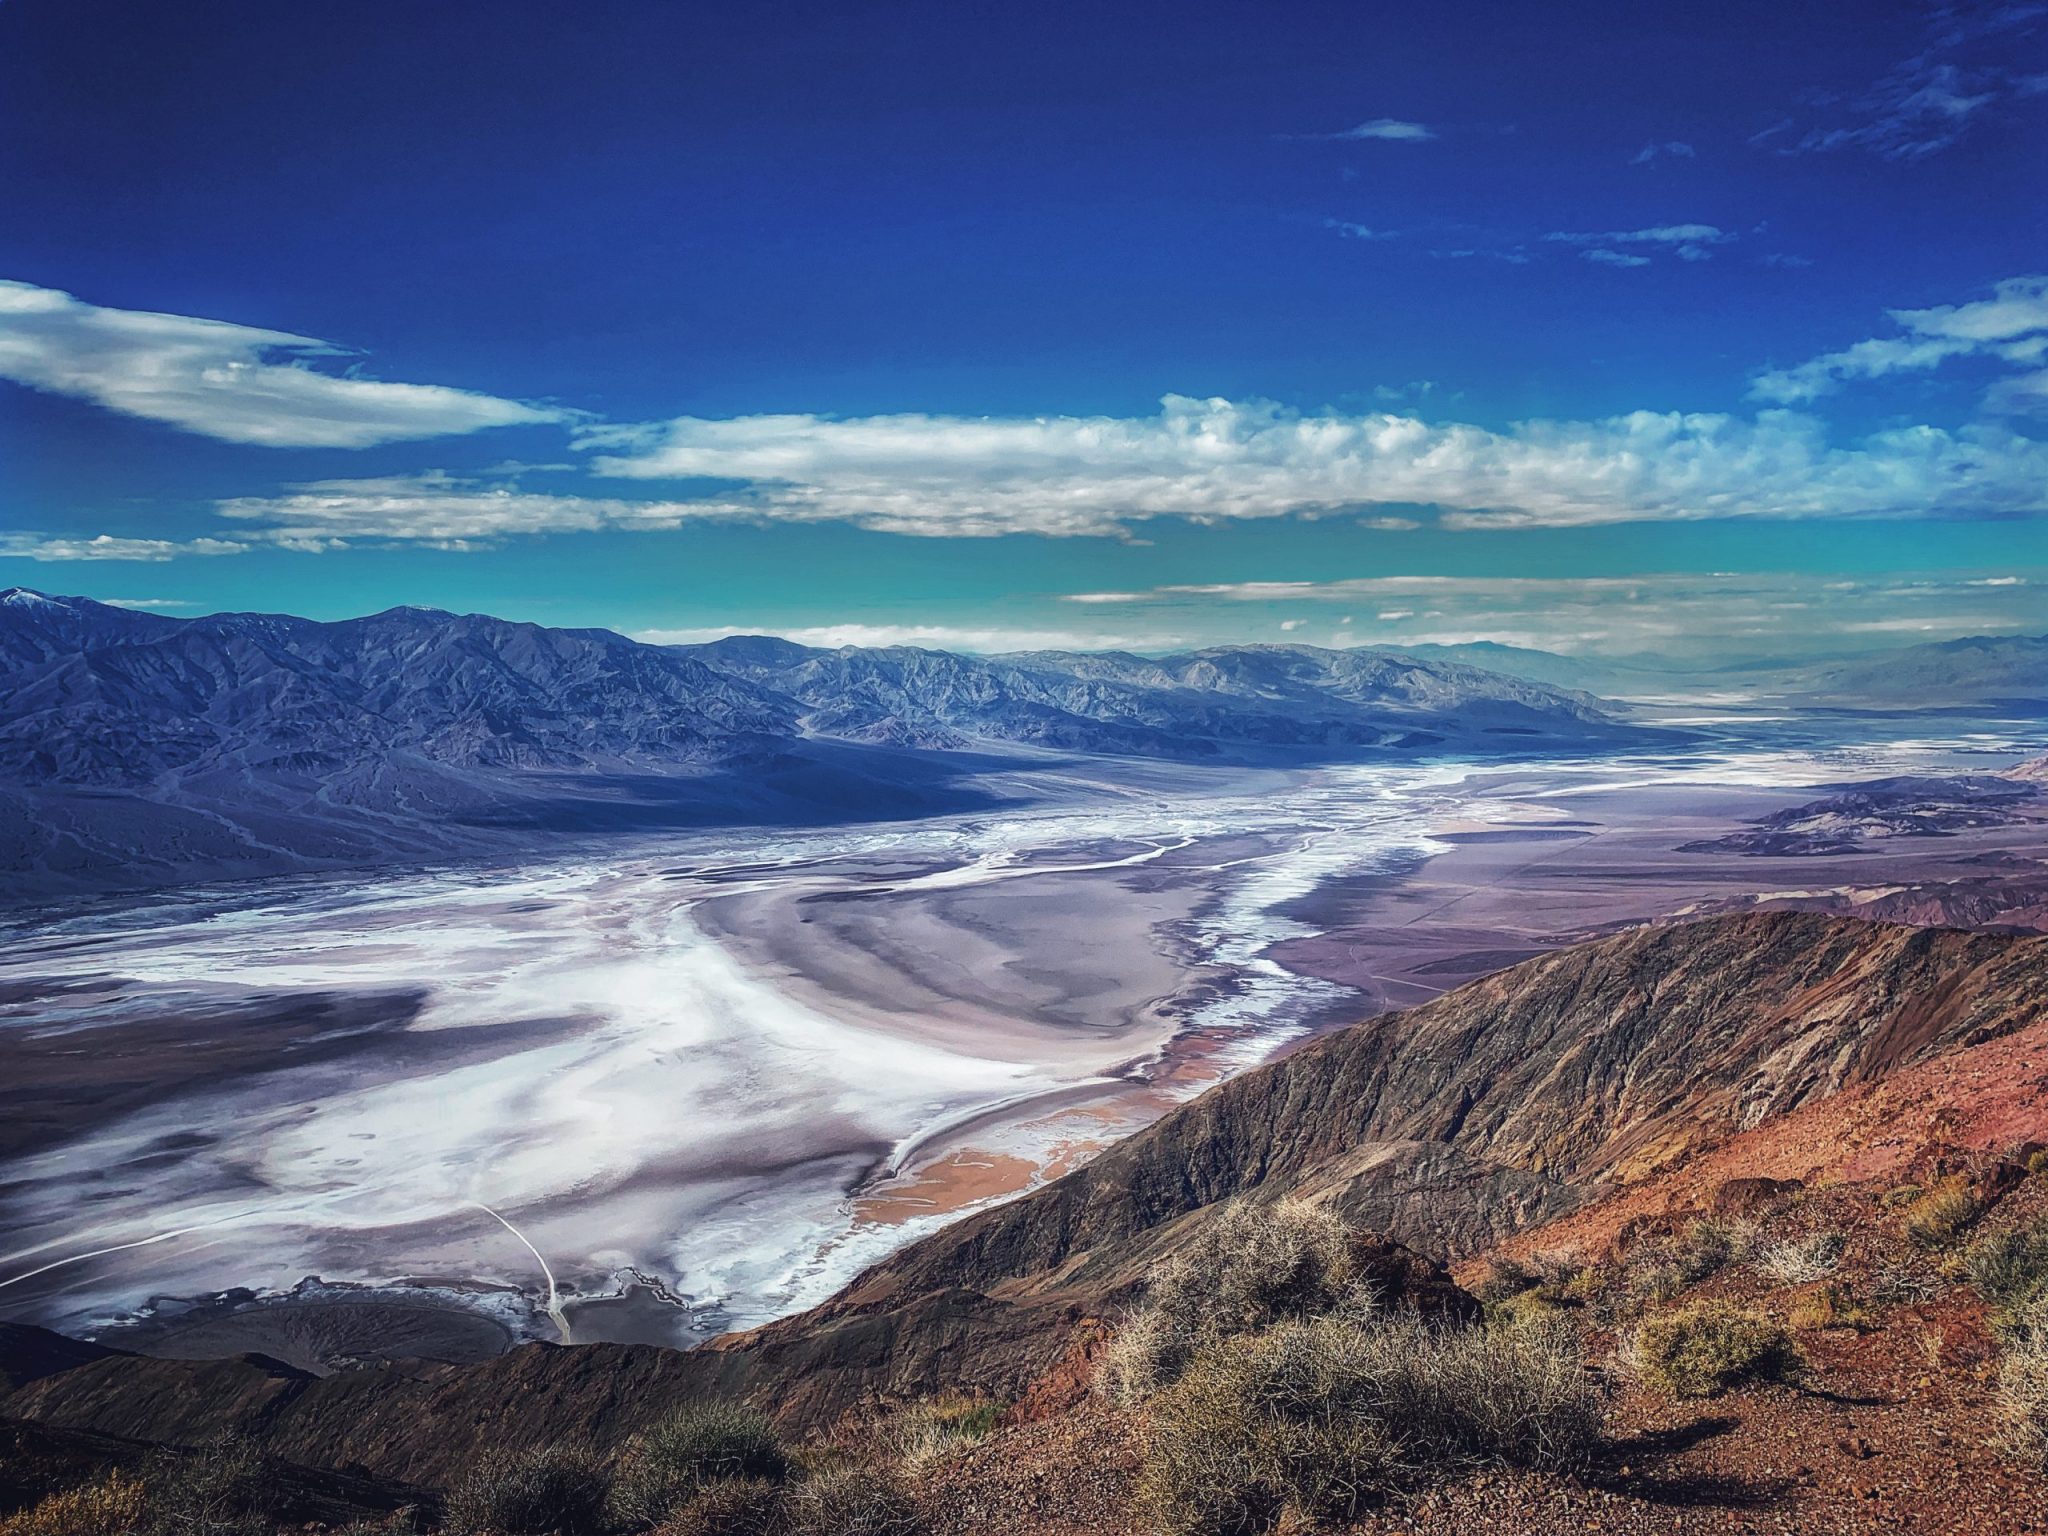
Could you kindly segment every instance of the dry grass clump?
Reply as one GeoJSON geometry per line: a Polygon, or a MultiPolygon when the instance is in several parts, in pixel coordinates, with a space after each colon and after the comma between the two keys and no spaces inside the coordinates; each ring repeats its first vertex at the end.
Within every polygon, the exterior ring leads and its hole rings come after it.
{"type": "Polygon", "coordinates": [[[670,1519],[712,1485],[743,1480],[779,1484],[790,1474],[791,1460],[774,1428],[764,1416],[732,1403],[702,1402],[680,1408],[631,1441],[620,1458],[609,1495],[608,1508],[612,1520],[631,1529],[644,1529],[670,1519]]]}
{"type": "Polygon", "coordinates": [[[1929,1300],[1939,1294],[1941,1288],[1932,1277],[1911,1262],[1889,1262],[1880,1266],[1871,1278],[1867,1292],[1873,1301],[1885,1305],[1907,1305],[1929,1300]]]}
{"type": "Polygon", "coordinates": [[[733,1478],[708,1485],[657,1529],[660,1536],[785,1536],[783,1485],[754,1478],[733,1478]]]}
{"type": "Polygon", "coordinates": [[[1487,1306],[1497,1306],[1539,1286],[1544,1278],[1535,1269],[1515,1258],[1498,1256],[1488,1260],[1486,1269],[1468,1289],[1475,1299],[1487,1306]]]}
{"type": "Polygon", "coordinates": [[[1863,1332],[1872,1326],[1871,1312],[1841,1286],[1829,1284],[1798,1298],[1789,1310],[1788,1321],[1795,1329],[1853,1329],[1863,1332]]]}
{"type": "Polygon", "coordinates": [[[228,1435],[187,1453],[162,1452],[151,1458],[144,1471],[146,1517],[137,1533],[178,1533],[184,1536],[267,1536],[282,1512],[282,1495],[271,1464],[249,1441],[228,1435]]]}
{"type": "Polygon", "coordinates": [[[453,1536],[602,1536],[610,1524],[606,1509],[609,1478],[601,1461],[590,1452],[573,1446],[550,1446],[522,1451],[487,1452],[450,1490],[444,1507],[444,1529],[453,1536]]]}
{"type": "Polygon", "coordinates": [[[29,1509],[0,1519],[0,1536],[128,1536],[143,1528],[146,1509],[144,1487],[140,1481],[115,1470],[99,1481],[48,1496],[29,1509]]]}
{"type": "Polygon", "coordinates": [[[1650,1386],[1681,1398],[1704,1398],[1749,1381],[1794,1379],[1802,1367],[1801,1357],[1787,1331],[1761,1313],[1722,1302],[1704,1300],[1645,1319],[1634,1332],[1629,1351],[1636,1370],[1650,1386]]]}
{"type": "Polygon", "coordinates": [[[115,1470],[94,1482],[50,1496],[31,1509],[0,1521],[3,1536],[268,1536],[289,1511],[272,1462],[247,1441],[230,1435],[187,1452],[159,1451],[148,1459],[138,1476],[115,1470]]]}
{"type": "Polygon", "coordinates": [[[1986,1302],[2000,1309],[2015,1308],[2048,1284],[2048,1217],[2025,1228],[1981,1236],[1966,1250],[1964,1266],[1971,1285],[1986,1302]]]}
{"type": "Polygon", "coordinates": [[[914,1471],[956,1447],[983,1439],[994,1429],[1004,1406],[990,1399],[954,1395],[918,1403],[897,1414],[887,1425],[897,1451],[906,1466],[914,1471]]]}
{"type": "Polygon", "coordinates": [[[1846,1239],[1842,1233],[1830,1231],[1816,1233],[1770,1245],[1758,1256],[1757,1267],[1766,1277],[1786,1285],[1810,1284],[1826,1278],[1836,1270],[1846,1249],[1846,1239]]]}
{"type": "Polygon", "coordinates": [[[1162,1532],[1196,1536],[1266,1529],[1283,1515],[1314,1524],[1347,1520],[1396,1489],[1476,1465],[1499,1462],[1564,1469],[1584,1463],[1600,1433],[1601,1409],[1569,1330],[1552,1326],[1502,1329],[1436,1327],[1411,1317],[1369,1319],[1324,1317],[1284,1320],[1260,1332],[1235,1335],[1202,1346],[1175,1383],[1154,1397],[1139,1496],[1162,1532]]]}
{"type": "Polygon", "coordinates": [[[851,1464],[818,1468],[786,1491],[783,1503],[783,1523],[777,1530],[787,1536],[913,1536],[920,1527],[915,1505],[908,1491],[891,1471],[871,1465],[851,1464]]]}
{"type": "Polygon", "coordinates": [[[1640,1300],[1668,1301],[1748,1254],[1755,1242],[1755,1230],[1748,1225],[1705,1216],[1690,1221],[1675,1237],[1642,1245],[1628,1255],[1629,1291],[1640,1300]]]}
{"type": "Polygon", "coordinates": [[[1962,1233],[1984,1214],[1984,1206],[1966,1180],[1950,1177],[1923,1194],[1910,1208],[1905,1224],[1905,1234],[1914,1245],[1928,1252],[1944,1251],[1954,1246],[1962,1233]]]}
{"type": "Polygon", "coordinates": [[[2005,1423],[2008,1443],[2015,1454],[2038,1468],[2048,1470],[2048,1293],[2038,1292],[2009,1315],[2002,1342],[1997,1399],[2005,1423]]]}
{"type": "Polygon", "coordinates": [[[1175,1382],[1197,1350],[1216,1341],[1260,1330],[1280,1320],[1350,1308],[1370,1309],[1371,1298],[1352,1285],[1349,1229],[1330,1213],[1299,1204],[1257,1205],[1237,1201],[1204,1226],[1187,1245],[1148,1277],[1146,1305],[1126,1320],[1107,1351],[1096,1376],[1098,1388],[1119,1402],[1134,1403],[1175,1382]]]}

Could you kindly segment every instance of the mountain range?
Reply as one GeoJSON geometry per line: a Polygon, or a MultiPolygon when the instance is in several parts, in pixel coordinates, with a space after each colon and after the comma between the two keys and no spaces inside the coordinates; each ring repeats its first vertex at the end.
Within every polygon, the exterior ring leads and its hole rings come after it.
{"type": "Polygon", "coordinates": [[[992,804],[1005,792],[986,776],[1055,753],[1225,765],[1451,753],[1542,753],[1643,740],[1589,696],[1448,661],[1303,647],[1220,647],[1161,658],[1053,651],[981,658],[907,647],[816,649],[756,636],[687,647],[648,645],[602,629],[563,629],[408,607],[333,624],[266,613],[179,619],[14,587],[0,594],[0,853],[17,877],[15,896],[505,849],[537,834],[739,823],[794,823],[914,815],[992,804]]]}
{"type": "Polygon", "coordinates": [[[1892,712],[1962,705],[1995,707],[2032,718],[2048,717],[2048,636],[1972,636],[1898,647],[1870,654],[1810,661],[1759,660],[1731,663],[1657,655],[1607,657],[1568,655],[1488,641],[1408,646],[1403,653],[1423,660],[1461,663],[1563,689],[1590,691],[1610,700],[1653,699],[1708,693],[1784,700],[1808,709],[1845,708],[1892,712]]]}

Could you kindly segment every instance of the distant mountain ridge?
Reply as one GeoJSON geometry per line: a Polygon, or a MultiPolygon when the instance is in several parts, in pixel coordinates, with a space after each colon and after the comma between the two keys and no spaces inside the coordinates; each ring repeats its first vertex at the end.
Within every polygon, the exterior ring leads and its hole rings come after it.
{"type": "Polygon", "coordinates": [[[14,876],[13,897],[506,848],[538,832],[865,819],[992,805],[998,795],[969,782],[990,756],[1037,750],[1218,764],[1292,762],[1438,751],[1533,753],[1644,740],[1589,698],[1465,666],[1381,653],[1282,647],[1217,648],[1163,659],[1051,652],[987,658],[908,648],[818,650],[758,637],[684,648],[648,645],[602,629],[565,629],[409,607],[334,623],[242,612],[185,620],[16,588],[0,592],[0,859],[14,876]]]}
{"type": "Polygon", "coordinates": [[[2048,717],[2048,636],[1969,636],[1904,646],[1869,654],[1805,662],[1776,659],[1702,664],[1674,656],[1638,655],[1612,658],[1561,654],[1487,641],[1407,646],[1403,653],[1425,660],[1458,662],[1560,688],[1588,690],[1613,700],[1647,699],[1701,692],[1793,700],[1813,707],[1920,708],[1954,704],[1993,704],[2048,717]]]}
{"type": "Polygon", "coordinates": [[[1400,652],[1284,646],[1214,647],[1152,659],[1121,652],[1038,651],[976,657],[906,647],[815,649],[765,637],[734,637],[686,649],[713,666],[799,702],[806,727],[821,734],[949,748],[973,741],[1003,741],[1079,751],[1182,757],[1223,756],[1233,747],[1408,750],[1498,736],[1583,739],[1613,734],[1615,723],[1593,697],[1455,662],[1426,661],[1400,652]]]}

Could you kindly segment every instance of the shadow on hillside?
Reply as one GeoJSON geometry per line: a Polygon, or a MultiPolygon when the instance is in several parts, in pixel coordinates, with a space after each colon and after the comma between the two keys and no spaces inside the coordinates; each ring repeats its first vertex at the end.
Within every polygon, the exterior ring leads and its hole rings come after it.
{"type": "Polygon", "coordinates": [[[1643,1431],[1616,1441],[1609,1448],[1605,1463],[1586,1480],[1605,1491],[1666,1507],[1756,1509],[1775,1503],[1793,1485],[1783,1478],[1748,1480],[1707,1473],[1658,1468],[1655,1464],[1736,1430],[1740,1421],[1727,1415],[1710,1415],[1671,1428],[1643,1431]]]}

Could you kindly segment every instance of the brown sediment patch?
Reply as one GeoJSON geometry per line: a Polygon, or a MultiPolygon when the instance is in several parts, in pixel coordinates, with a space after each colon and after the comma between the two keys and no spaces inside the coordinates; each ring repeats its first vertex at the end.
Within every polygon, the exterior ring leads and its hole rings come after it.
{"type": "Polygon", "coordinates": [[[980,1202],[1024,1191],[1041,1177],[1041,1167],[1029,1158],[962,1146],[905,1175],[894,1178],[856,1199],[853,1209],[856,1220],[864,1224],[894,1225],[923,1216],[953,1213],[980,1202]]]}

